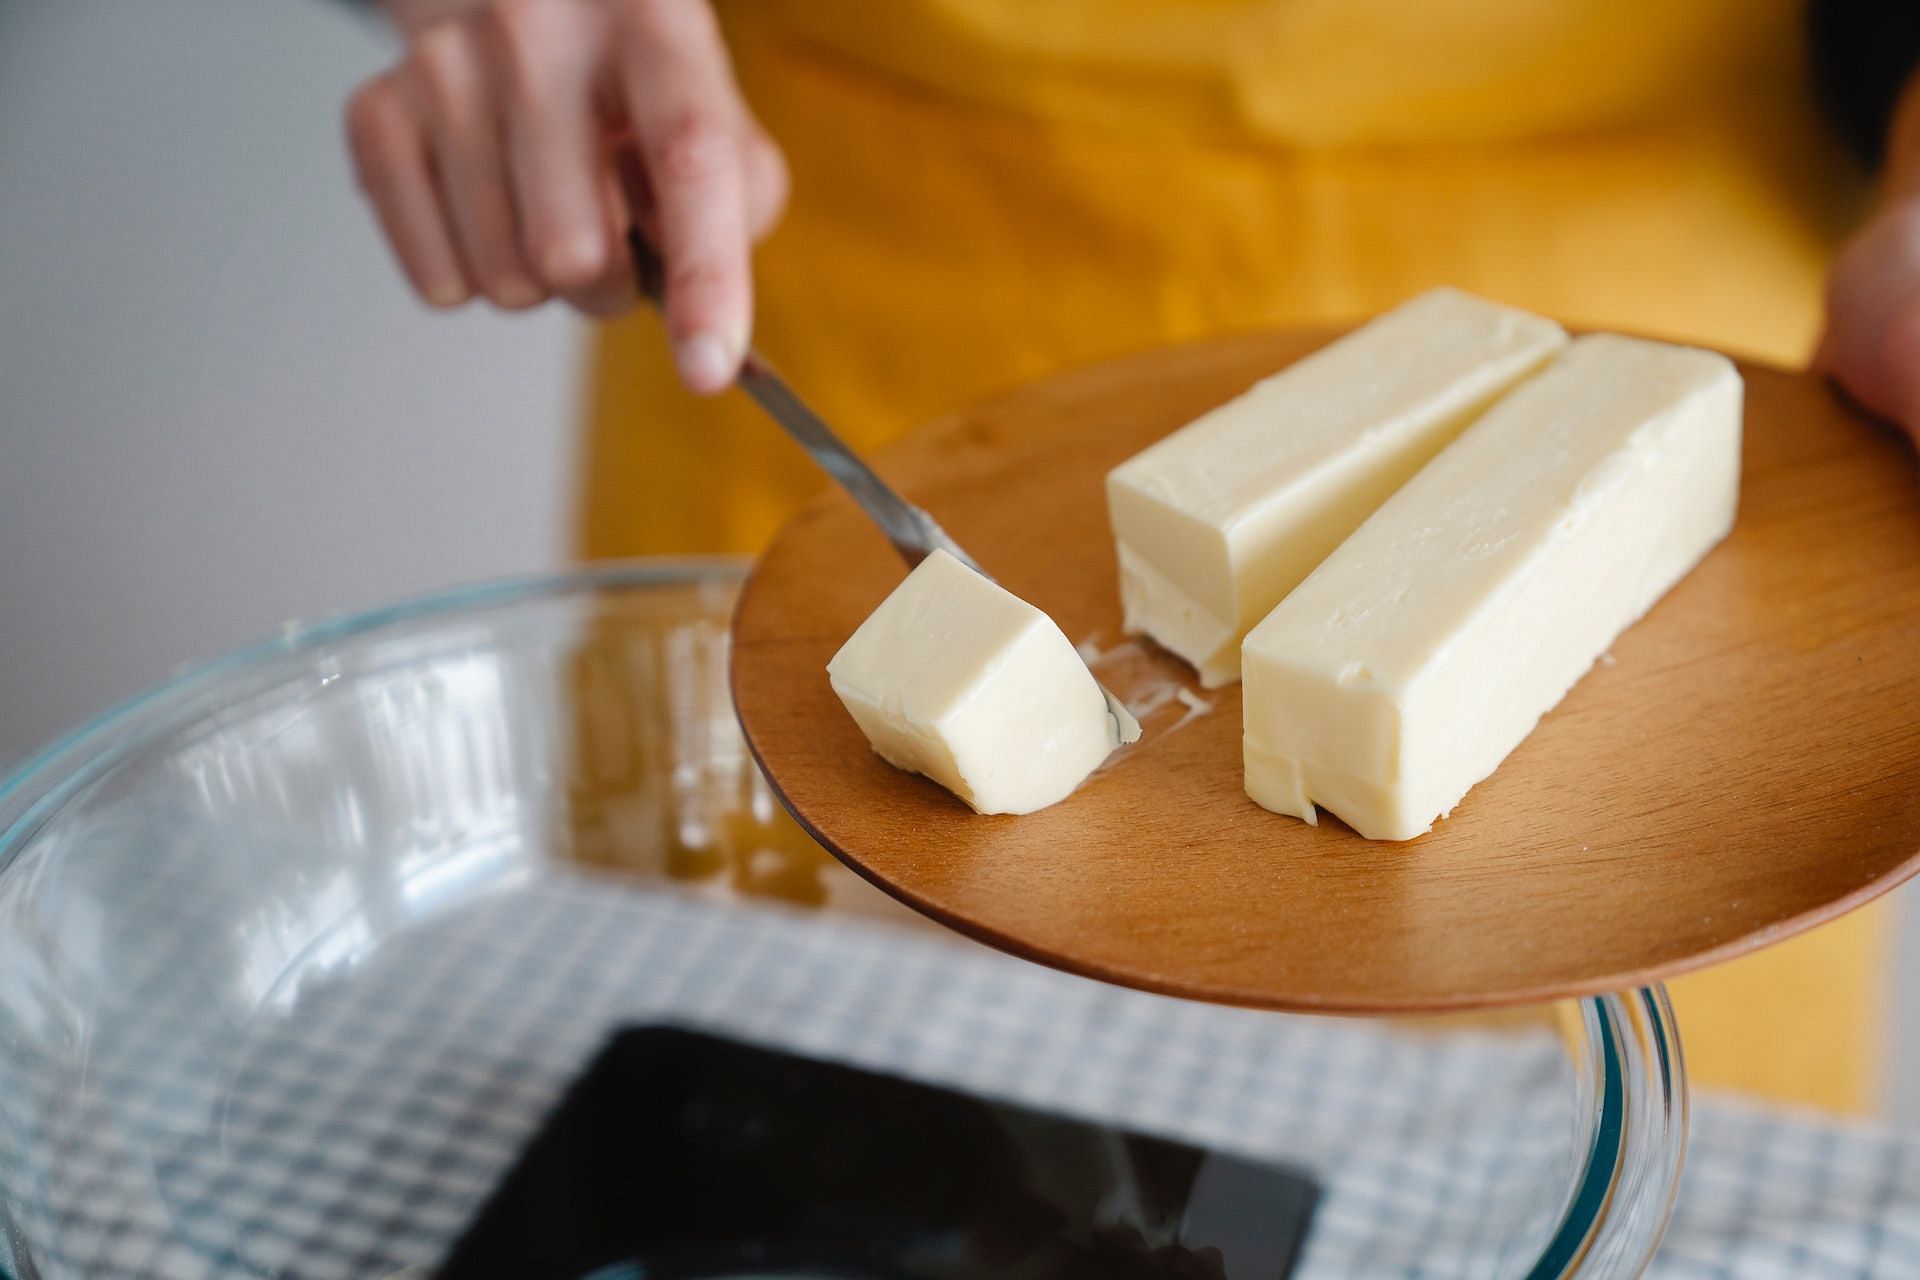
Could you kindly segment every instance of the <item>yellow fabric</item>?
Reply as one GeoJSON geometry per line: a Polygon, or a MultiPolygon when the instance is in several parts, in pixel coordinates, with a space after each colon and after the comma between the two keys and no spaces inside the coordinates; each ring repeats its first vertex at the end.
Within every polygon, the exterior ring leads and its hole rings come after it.
{"type": "MultiPolygon", "coordinates": [[[[1815,334],[1822,265],[1862,196],[1805,100],[1795,0],[928,0],[742,0],[721,7],[747,96],[789,153],[794,204],[758,260],[757,342],[863,448],[995,390],[1068,366],[1159,344],[1238,330],[1359,318],[1442,281],[1577,322],[1668,335],[1794,363],[1815,334]]],[[[589,412],[582,547],[589,556],[755,548],[819,480],[808,464],[735,394],[703,403],[677,390],[655,321],[638,316],[599,333],[589,412]]],[[[1673,985],[1698,1081],[1849,1110],[1873,1101],[1882,925],[1866,911],[1810,937],[1673,985]]]]}

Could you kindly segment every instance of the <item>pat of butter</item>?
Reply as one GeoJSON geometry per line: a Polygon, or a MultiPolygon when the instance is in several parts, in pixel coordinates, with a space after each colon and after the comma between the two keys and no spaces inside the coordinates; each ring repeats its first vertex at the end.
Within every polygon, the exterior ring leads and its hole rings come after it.
{"type": "Polygon", "coordinates": [[[1390,495],[1501,394],[1545,363],[1567,340],[1553,322],[1448,288],[1424,293],[1253,387],[1116,467],[1106,479],[1109,511],[1117,548],[1126,629],[1149,636],[1193,665],[1208,688],[1236,680],[1243,636],[1390,495]]]}
{"type": "Polygon", "coordinates": [[[1508,755],[1614,641],[1730,531],[1737,505],[1743,385],[1731,362],[1716,354],[1612,335],[1577,339],[1553,365],[1501,401],[1387,502],[1248,635],[1243,652],[1245,783],[1249,796],[1269,809],[1315,821],[1315,804],[1326,807],[1368,838],[1402,840],[1423,834],[1508,755]]]}
{"type": "Polygon", "coordinates": [[[932,778],[981,813],[1028,813],[1065,799],[1117,746],[1117,728],[1098,684],[1074,646],[1047,615],[939,550],[921,562],[858,628],[827,666],[833,688],[880,756],[897,767],[932,778]]]}

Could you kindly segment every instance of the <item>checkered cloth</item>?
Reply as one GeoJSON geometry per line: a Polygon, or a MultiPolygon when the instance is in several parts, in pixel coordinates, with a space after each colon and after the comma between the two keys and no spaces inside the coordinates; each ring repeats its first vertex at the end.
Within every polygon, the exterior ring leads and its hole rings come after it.
{"type": "MultiPolygon", "coordinates": [[[[31,964],[0,972],[0,1265],[11,1224],[45,1280],[386,1277],[433,1265],[612,1027],[659,1019],[1310,1168],[1324,1189],[1298,1275],[1314,1277],[1481,1277],[1522,1274],[1551,1231],[1576,1162],[1573,1069],[1550,1031],[1474,1032],[1266,1015],[1154,997],[1054,973],[933,932],[854,918],[724,904],[519,864],[505,848],[468,852],[461,872],[484,892],[455,886],[437,908],[427,877],[415,877],[410,927],[369,950],[379,915],[349,883],[311,896],[338,914],[323,922],[248,918],[208,894],[256,892],[240,862],[184,893],[152,859],[111,865],[115,892],[135,895],[154,935],[131,939],[86,923],[84,891],[63,902],[0,904],[0,929],[41,927],[31,964]],[[60,1043],[84,956],[101,971],[152,975],[125,990],[97,990],[86,1077],[72,1079],[30,1046],[60,1043]]],[[[1920,1143],[1717,1105],[1698,1106],[1683,1195],[1654,1275],[1666,1277],[1920,1277],[1920,1143]]]]}

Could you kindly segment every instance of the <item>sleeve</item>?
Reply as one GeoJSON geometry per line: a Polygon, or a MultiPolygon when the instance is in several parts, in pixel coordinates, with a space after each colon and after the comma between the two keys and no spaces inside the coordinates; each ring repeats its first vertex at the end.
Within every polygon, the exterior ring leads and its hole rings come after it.
{"type": "Polygon", "coordinates": [[[1890,122],[1899,94],[1920,63],[1920,4],[1914,0],[1809,0],[1806,12],[1813,88],[1822,108],[1855,155],[1870,168],[1877,168],[1883,157],[1890,122]]]}

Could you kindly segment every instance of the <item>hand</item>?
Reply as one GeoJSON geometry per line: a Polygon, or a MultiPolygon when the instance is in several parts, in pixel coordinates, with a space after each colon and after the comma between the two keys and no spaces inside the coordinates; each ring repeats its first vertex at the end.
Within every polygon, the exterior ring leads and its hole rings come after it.
{"type": "Polygon", "coordinates": [[[1832,375],[1861,406],[1900,425],[1920,443],[1920,193],[1891,200],[1843,247],[1831,270],[1827,293],[1827,324],[1814,362],[1817,368],[1832,375]]]}
{"type": "Polygon", "coordinates": [[[1814,359],[1815,367],[1833,376],[1860,405],[1898,424],[1920,445],[1920,76],[1914,76],[1900,96],[1890,124],[1884,159],[1882,202],[1872,217],[1842,248],[1831,268],[1827,287],[1826,326],[1814,359]]]}
{"type": "Polygon", "coordinates": [[[788,182],[783,158],[741,98],[716,19],[706,0],[468,0],[466,4],[416,2],[400,11],[409,45],[399,64],[358,88],[347,107],[347,132],[357,174],[401,267],[417,292],[435,306],[455,307],[479,295],[505,310],[526,309],[557,295],[588,314],[611,315],[633,305],[636,284],[623,237],[636,220],[661,249],[667,272],[667,326],[682,379],[695,391],[711,394],[729,384],[748,345],[751,323],[750,249],[779,219],[788,182]]]}

